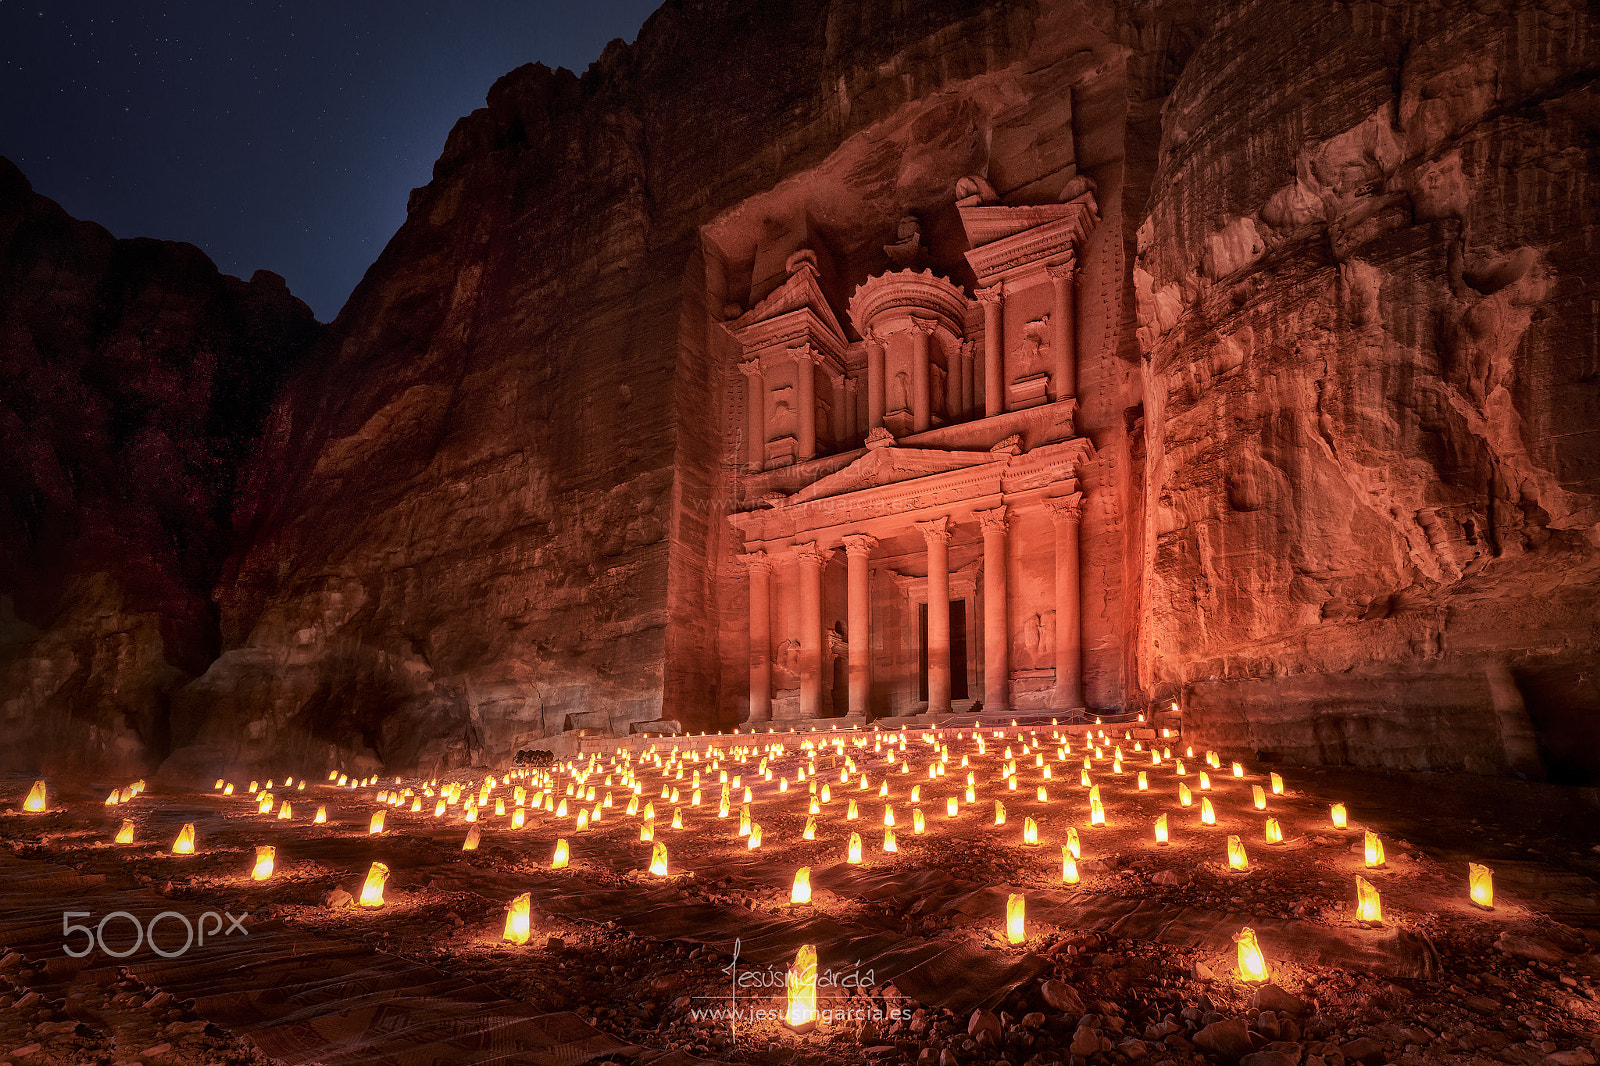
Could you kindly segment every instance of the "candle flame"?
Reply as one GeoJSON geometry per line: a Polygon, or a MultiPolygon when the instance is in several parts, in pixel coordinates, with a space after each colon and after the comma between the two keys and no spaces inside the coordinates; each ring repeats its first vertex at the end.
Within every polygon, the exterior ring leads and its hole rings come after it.
{"type": "Polygon", "coordinates": [[[193,823],[188,823],[183,826],[173,844],[171,849],[173,854],[192,854],[195,849],[195,832],[193,823]]]}
{"type": "Polygon", "coordinates": [[[1238,963],[1239,975],[1242,980],[1253,982],[1263,982],[1268,980],[1269,972],[1255,933],[1248,925],[1242,929],[1234,938],[1238,945],[1238,963]]]}
{"type": "Polygon", "coordinates": [[[1469,892],[1471,901],[1480,907],[1487,909],[1493,909],[1493,883],[1492,870],[1484,865],[1469,862],[1469,892]]]}
{"type": "Polygon", "coordinates": [[[1230,835],[1227,839],[1227,849],[1230,869],[1242,871],[1248,870],[1249,866],[1247,855],[1241,839],[1236,835],[1230,835]]]}
{"type": "Polygon", "coordinates": [[[531,933],[530,925],[531,893],[523,893],[512,900],[508,908],[503,937],[504,941],[520,945],[525,944],[529,941],[531,933]]]}
{"type": "Polygon", "coordinates": [[[275,847],[271,845],[257,845],[256,850],[256,860],[250,877],[256,881],[262,881],[270,878],[273,872],[275,863],[275,847]]]}
{"type": "Polygon", "coordinates": [[[1169,842],[1168,827],[1168,820],[1167,816],[1164,812],[1156,820],[1154,832],[1156,841],[1158,845],[1165,845],[1169,842]]]}
{"type": "Polygon", "coordinates": [[[649,869],[651,874],[662,877],[668,876],[668,866],[667,849],[664,842],[656,842],[653,847],[651,860],[649,869]]]}
{"type": "Polygon", "coordinates": [[[1357,921],[1378,924],[1382,919],[1380,896],[1376,888],[1358,874],[1356,878],[1357,912],[1357,921]]]}
{"type": "Polygon", "coordinates": [[[1331,806],[1330,813],[1332,825],[1341,830],[1347,828],[1347,814],[1345,805],[1342,803],[1336,803],[1331,806]]]}
{"type": "Polygon", "coordinates": [[[564,869],[569,865],[570,857],[570,850],[567,842],[563,837],[556,841],[551,864],[551,869],[564,869]]]}
{"type": "Polygon", "coordinates": [[[1370,830],[1366,830],[1364,840],[1365,865],[1369,868],[1376,868],[1385,866],[1385,858],[1384,847],[1380,838],[1370,830]]]}
{"type": "Polygon", "coordinates": [[[792,1029],[805,1031],[815,1026],[817,1019],[817,953],[814,945],[806,944],[801,946],[794,961],[789,968],[786,978],[786,1005],[785,1024],[792,1029]]]}
{"type": "Polygon", "coordinates": [[[797,904],[809,903],[811,898],[810,867],[801,867],[796,871],[791,892],[791,904],[797,904]]]}
{"type": "Polygon", "coordinates": [[[1006,934],[1008,942],[1012,944],[1019,944],[1025,941],[1025,904],[1023,895],[1019,893],[1013,893],[1008,896],[1006,912],[1006,934]]]}

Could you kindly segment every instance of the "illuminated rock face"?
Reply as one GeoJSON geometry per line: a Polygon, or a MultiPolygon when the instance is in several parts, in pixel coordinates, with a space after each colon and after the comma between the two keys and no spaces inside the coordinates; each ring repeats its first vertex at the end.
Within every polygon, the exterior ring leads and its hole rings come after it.
{"type": "Polygon", "coordinates": [[[0,768],[144,773],[166,754],[170,695],[213,661],[219,642],[211,593],[231,544],[228,522],[236,474],[271,395],[318,334],[312,314],[275,275],[260,271],[247,283],[223,274],[194,246],[151,240],[119,240],[97,225],[72,219],[59,206],[34,192],[17,168],[0,158],[0,768]]]}
{"type": "Polygon", "coordinates": [[[1197,743],[1322,761],[1591,774],[1600,702],[1595,676],[1597,414],[1590,284],[1595,224],[1580,73],[1596,68],[1585,7],[1549,0],[1502,24],[1469,8],[1238,2],[1218,5],[804,4],[778,19],[692,0],[659,11],[632,46],[613,45],[584,78],[531,66],[509,73],[452,133],[432,179],[309,363],[283,390],[235,509],[238,548],[217,584],[222,652],[173,702],[174,767],[338,757],[357,772],[505,760],[520,749],[564,749],[578,733],[950,711],[1160,710],[1179,700],[1197,743]]]}

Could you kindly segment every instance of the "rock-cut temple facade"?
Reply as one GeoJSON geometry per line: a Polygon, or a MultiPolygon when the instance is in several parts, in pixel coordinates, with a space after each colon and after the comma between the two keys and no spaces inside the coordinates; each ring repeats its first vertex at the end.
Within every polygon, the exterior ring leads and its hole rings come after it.
{"type": "Polygon", "coordinates": [[[820,242],[790,251],[769,291],[724,324],[743,386],[729,397],[725,428],[736,485],[731,523],[739,543],[735,557],[744,581],[721,607],[723,633],[745,629],[739,661],[726,664],[722,688],[747,696],[749,725],[959,713],[1072,712],[1086,708],[1085,671],[1109,668],[1084,642],[1082,533],[1086,512],[1094,513],[1094,444],[1074,427],[1078,398],[1078,258],[1099,217],[1092,190],[1076,182],[1071,201],[1007,207],[980,177],[951,184],[966,251],[954,263],[933,263],[916,217],[907,217],[884,252],[890,265],[831,297],[827,280],[839,275],[820,242]]]}

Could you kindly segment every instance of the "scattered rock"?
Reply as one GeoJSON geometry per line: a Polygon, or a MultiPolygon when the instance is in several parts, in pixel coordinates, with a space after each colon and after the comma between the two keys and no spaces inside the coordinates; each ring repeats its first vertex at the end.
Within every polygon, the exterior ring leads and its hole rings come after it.
{"type": "Polygon", "coordinates": [[[1192,1039],[1195,1046],[1205,1051],[1214,1053],[1227,1062],[1233,1062],[1251,1051],[1252,1046],[1247,1026],[1244,1020],[1235,1018],[1214,1022],[1199,1030],[1192,1039]]]}
{"type": "Polygon", "coordinates": [[[336,887],[328,893],[325,899],[325,905],[330,909],[341,909],[354,906],[355,902],[353,895],[342,888],[336,887]]]}
{"type": "Polygon", "coordinates": [[[1041,985],[1040,992],[1045,1003],[1053,1009],[1063,1013],[1082,1014],[1087,1010],[1083,1001],[1072,987],[1060,980],[1047,980],[1041,985]]]}
{"type": "Polygon", "coordinates": [[[1508,956],[1546,963],[1556,963],[1566,960],[1567,953],[1551,942],[1541,938],[1516,934],[1508,932],[1502,932],[1494,944],[1497,949],[1508,956]]]}
{"type": "Polygon", "coordinates": [[[1269,983],[1262,986],[1257,992],[1254,1005],[1260,1010],[1297,1015],[1305,1013],[1307,1005],[1303,1000],[1289,993],[1274,983],[1269,983]]]}

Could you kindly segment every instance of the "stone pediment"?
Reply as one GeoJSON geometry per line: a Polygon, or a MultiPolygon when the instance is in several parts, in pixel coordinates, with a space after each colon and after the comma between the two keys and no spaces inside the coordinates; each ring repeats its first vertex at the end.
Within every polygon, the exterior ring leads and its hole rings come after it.
{"type": "Polygon", "coordinates": [[[791,316],[798,319],[807,319],[831,341],[835,350],[841,350],[849,344],[844,329],[828,303],[820,287],[816,268],[810,261],[800,260],[785,282],[738,318],[723,324],[729,333],[749,348],[752,341],[760,341],[769,330],[762,327],[791,316]]]}
{"type": "Polygon", "coordinates": [[[952,451],[890,447],[872,449],[843,469],[822,478],[786,499],[783,506],[790,506],[858,491],[1008,460],[1010,454],[987,451],[952,451]]]}

